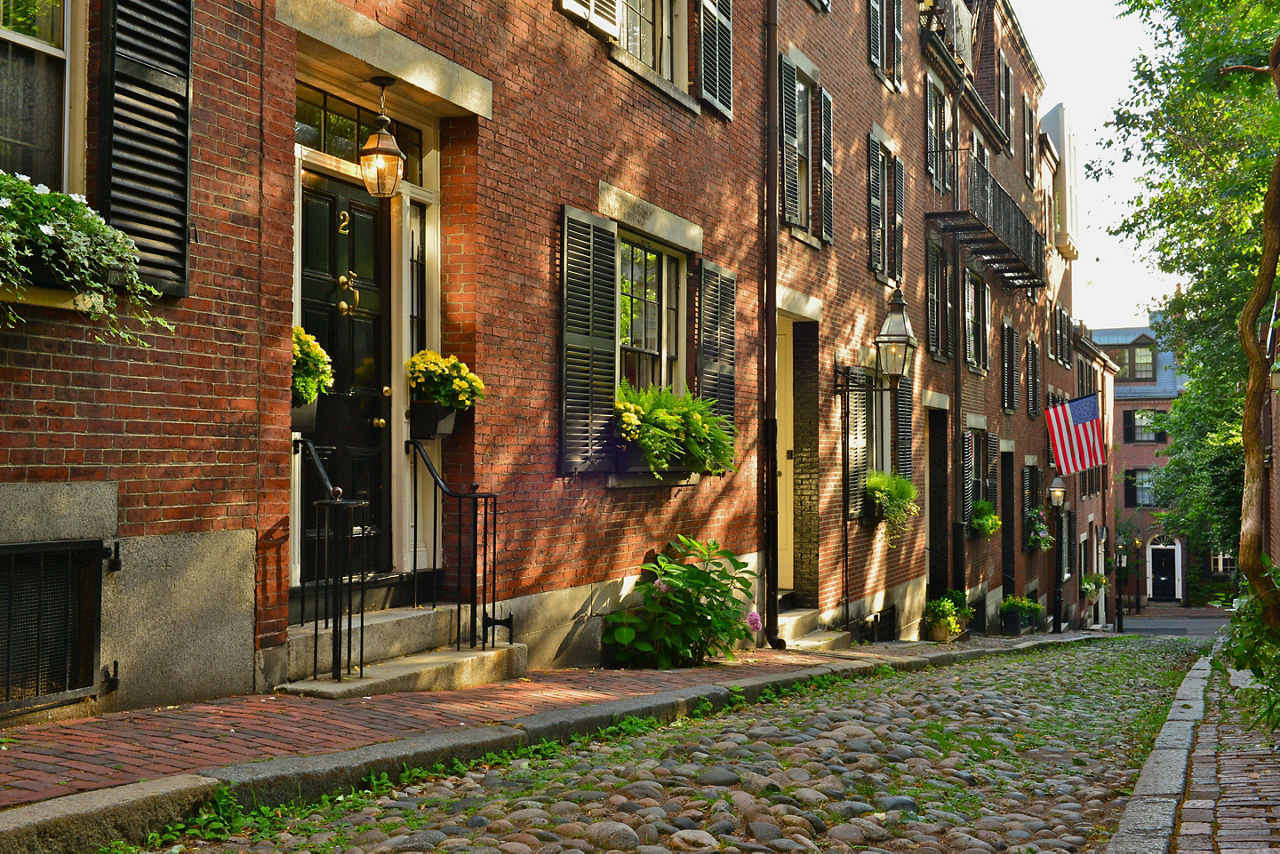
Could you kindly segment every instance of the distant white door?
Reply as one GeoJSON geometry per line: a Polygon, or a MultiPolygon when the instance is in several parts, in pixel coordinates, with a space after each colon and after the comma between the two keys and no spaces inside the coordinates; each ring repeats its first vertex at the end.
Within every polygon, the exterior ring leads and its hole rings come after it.
{"type": "Polygon", "coordinates": [[[777,322],[777,406],[778,514],[778,588],[784,590],[794,589],[794,418],[793,363],[793,324],[789,318],[779,316],[777,322]]]}

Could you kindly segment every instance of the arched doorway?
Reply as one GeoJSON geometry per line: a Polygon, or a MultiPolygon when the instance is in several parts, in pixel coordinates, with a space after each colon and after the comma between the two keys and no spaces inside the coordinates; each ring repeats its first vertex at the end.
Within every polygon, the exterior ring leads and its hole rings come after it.
{"type": "Polygon", "coordinates": [[[1181,599],[1183,594],[1183,579],[1181,563],[1181,551],[1177,540],[1167,535],[1159,535],[1151,539],[1147,549],[1147,590],[1148,598],[1154,600],[1174,600],[1181,599]]]}

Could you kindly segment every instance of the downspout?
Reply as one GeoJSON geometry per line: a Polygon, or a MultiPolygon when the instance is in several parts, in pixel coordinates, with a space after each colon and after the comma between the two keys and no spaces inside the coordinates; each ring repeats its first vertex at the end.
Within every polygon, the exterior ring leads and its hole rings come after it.
{"type": "Polygon", "coordinates": [[[785,649],[785,641],[778,636],[778,547],[777,374],[776,363],[778,244],[779,71],[778,0],[766,0],[765,40],[766,96],[766,148],[764,170],[765,208],[765,275],[763,301],[764,371],[763,444],[765,457],[764,476],[764,508],[765,632],[768,643],[773,649],[785,649]]]}
{"type": "MultiPolygon", "coordinates": [[[[963,513],[966,485],[964,481],[963,448],[962,443],[964,424],[964,378],[967,367],[966,348],[967,320],[964,299],[964,272],[960,264],[961,250],[959,238],[953,237],[954,262],[951,266],[953,280],[947,284],[952,293],[955,320],[951,329],[954,379],[954,394],[951,404],[953,427],[954,471],[956,475],[956,501],[953,506],[952,563],[952,588],[963,592],[967,601],[967,574],[965,570],[965,551],[966,533],[963,513]]],[[[964,203],[968,205],[968,190],[971,166],[970,162],[961,163],[961,151],[958,138],[954,146],[953,210],[960,210],[962,182],[964,187],[964,203]]],[[[961,97],[959,91],[952,105],[952,126],[958,135],[961,97]]],[[[969,160],[975,153],[969,148],[969,160]]]]}

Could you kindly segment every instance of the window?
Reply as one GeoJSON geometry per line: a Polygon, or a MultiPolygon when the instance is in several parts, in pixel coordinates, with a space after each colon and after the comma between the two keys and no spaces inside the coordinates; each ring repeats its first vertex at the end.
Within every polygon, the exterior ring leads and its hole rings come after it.
{"type": "Polygon", "coordinates": [[[963,467],[962,478],[965,489],[964,497],[963,518],[966,524],[972,521],[974,501],[987,500],[998,508],[997,495],[997,486],[999,478],[999,439],[997,435],[983,431],[965,431],[961,434],[963,467]]]}
{"type": "Polygon", "coordinates": [[[1131,382],[1142,381],[1151,381],[1155,379],[1155,347],[1150,338],[1142,336],[1137,343],[1127,346],[1108,349],[1107,354],[1119,367],[1116,377],[1117,381],[1131,382]]]}
{"type": "Polygon", "coordinates": [[[1167,441],[1166,434],[1154,427],[1155,416],[1154,412],[1142,410],[1126,410],[1122,412],[1124,440],[1127,443],[1161,443],[1167,441]]]}
{"type": "Polygon", "coordinates": [[[647,66],[668,80],[673,79],[673,37],[672,5],[670,0],[622,0],[623,14],[620,45],[647,66]]]}
{"type": "Polygon", "coordinates": [[[832,101],[829,93],[816,87],[816,82],[798,71],[796,64],[785,56],[780,58],[781,150],[783,220],[799,229],[813,233],[829,244],[833,238],[834,220],[833,168],[834,152],[832,125],[832,101]]]}
{"type": "Polygon", "coordinates": [[[879,77],[891,84],[900,86],[903,81],[903,0],[869,0],[868,6],[869,12],[868,32],[869,44],[869,62],[879,77]]]}
{"type": "Polygon", "coordinates": [[[1132,379],[1140,381],[1154,379],[1154,348],[1149,346],[1133,347],[1133,360],[1131,364],[1132,379]]]}
{"type": "Polygon", "coordinates": [[[937,358],[954,358],[953,332],[954,312],[951,284],[951,267],[943,244],[935,237],[931,237],[926,246],[927,326],[926,349],[937,358]]]}
{"type": "Polygon", "coordinates": [[[67,68],[64,9],[61,0],[47,0],[41,3],[0,3],[0,79],[3,83],[0,94],[0,169],[29,176],[33,182],[56,188],[64,188],[65,95],[67,68]]]}
{"type": "MultiPolygon", "coordinates": [[[[641,387],[658,383],[679,387],[684,376],[683,359],[686,255],[647,238],[620,232],[615,222],[565,206],[562,236],[563,329],[561,470],[565,473],[612,470],[612,423],[615,388],[623,378],[641,387]]],[[[712,402],[718,414],[733,419],[735,395],[735,320],[736,276],[708,260],[703,260],[699,285],[699,394],[712,402]]]]}
{"type": "Polygon", "coordinates": [[[844,491],[847,518],[856,518],[868,509],[864,498],[867,470],[892,471],[909,480],[914,472],[912,455],[914,402],[913,381],[910,377],[901,378],[896,389],[891,389],[886,380],[861,367],[839,367],[837,389],[842,398],[844,443],[844,491]]]}
{"type": "Polygon", "coordinates": [[[1227,553],[1218,553],[1211,556],[1210,567],[1211,574],[1234,574],[1237,569],[1237,561],[1234,555],[1227,553]]]}
{"type": "Polygon", "coordinates": [[[982,135],[975,128],[972,133],[971,146],[972,158],[988,169],[990,168],[990,151],[982,135]]]}
{"type": "Polygon", "coordinates": [[[953,133],[951,117],[952,109],[951,98],[934,78],[929,77],[926,82],[926,152],[925,157],[926,169],[936,190],[949,190],[953,184],[954,159],[951,142],[953,133]]]}
{"type": "Polygon", "coordinates": [[[1071,369],[1073,349],[1071,343],[1072,323],[1069,311],[1059,306],[1049,306],[1049,319],[1052,336],[1050,358],[1071,369]]]}
{"type": "Polygon", "coordinates": [[[1155,506],[1153,496],[1154,472],[1149,469],[1131,469],[1125,472],[1125,507],[1148,507],[1155,506]]]}
{"type": "Polygon", "coordinates": [[[869,221],[870,267],[883,279],[901,281],[903,273],[905,190],[905,178],[904,165],[874,133],[868,136],[869,150],[869,221]]]}
{"type": "Polygon", "coordinates": [[[1028,183],[1034,187],[1036,176],[1036,160],[1035,155],[1038,132],[1036,116],[1030,100],[1024,96],[1023,101],[1023,143],[1024,175],[1028,183]]]}
{"type": "Polygon", "coordinates": [[[984,283],[982,276],[973,270],[966,270],[964,276],[965,282],[963,295],[965,318],[965,353],[967,362],[977,368],[986,369],[990,367],[989,339],[990,335],[990,287],[984,283]]]}
{"type": "Polygon", "coordinates": [[[1019,334],[1013,327],[1007,324],[1003,324],[1001,330],[1002,380],[1002,408],[1010,414],[1018,409],[1019,378],[1018,373],[1019,360],[1018,356],[1019,344],[1019,334]]]}
{"type": "Polygon", "coordinates": [[[1036,466],[1024,466],[1021,471],[1023,534],[1023,549],[1027,551],[1035,550],[1030,541],[1031,526],[1026,523],[1027,518],[1032,512],[1043,508],[1044,477],[1043,470],[1036,466]]]}

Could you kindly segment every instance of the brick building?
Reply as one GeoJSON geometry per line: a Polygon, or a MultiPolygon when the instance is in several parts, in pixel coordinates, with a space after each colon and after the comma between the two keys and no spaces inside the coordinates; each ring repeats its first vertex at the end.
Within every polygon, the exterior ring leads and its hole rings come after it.
{"type": "MultiPolygon", "coordinates": [[[[1094,330],[1094,339],[1118,366],[1115,392],[1114,469],[1123,491],[1116,515],[1117,523],[1128,536],[1127,559],[1135,563],[1123,591],[1127,599],[1183,600],[1187,592],[1187,579],[1196,562],[1185,538],[1165,532],[1157,516],[1161,508],[1155,504],[1151,486],[1153,471],[1164,464],[1160,455],[1167,443],[1167,436],[1152,423],[1154,414],[1168,412],[1173,400],[1182,392],[1186,379],[1179,369],[1172,353],[1159,347],[1150,326],[1094,330]]],[[[1218,572],[1233,572],[1235,562],[1228,556],[1222,556],[1231,563],[1225,566],[1219,559],[1218,572]]]]}
{"type": "MultiPolygon", "coordinates": [[[[23,647],[22,688],[0,699],[0,715],[66,704],[109,710],[269,689],[293,676],[289,638],[317,581],[308,566],[336,524],[312,521],[321,481],[289,430],[289,329],[300,322],[334,354],[337,384],[320,402],[314,442],[333,482],[367,505],[343,535],[358,541],[374,604],[399,605],[422,593],[414,567],[442,568],[457,511],[437,502],[409,436],[409,391],[399,366],[422,346],[458,355],[485,378],[488,397],[450,436],[420,446],[456,491],[496,493],[499,505],[487,580],[534,664],[596,661],[601,614],[616,608],[644,555],[680,533],[723,541],[761,574],[757,597],[775,638],[778,594],[831,625],[915,638],[925,596],[962,587],[988,625],[1004,595],[1051,596],[1053,557],[1024,549],[1025,517],[1052,478],[1042,408],[1078,388],[1070,318],[1074,159],[1062,114],[1040,127],[1041,76],[1009,3],[869,3],[534,0],[383,6],[348,0],[63,1],[31,32],[1,21],[10,66],[25,68],[24,88],[66,98],[2,103],[0,117],[23,142],[0,166],[81,193],[140,244],[144,273],[166,292],[156,310],[175,330],[144,330],[148,350],[102,342],[55,288],[29,289],[20,326],[2,331],[0,476],[7,596],[63,621],[25,615],[0,633],[10,645],[56,634],[65,675],[48,677],[50,648],[23,647]],[[621,378],[691,389],[712,400],[737,426],[736,470],[723,477],[655,477],[629,471],[612,451],[612,393],[621,378]],[[869,469],[898,471],[920,489],[922,516],[893,550],[866,512],[863,487],[869,469]],[[404,184],[382,202],[362,189],[355,153],[383,109],[406,156],[404,184]],[[875,337],[898,289],[921,341],[909,376],[896,385],[876,369],[875,337]],[[989,540],[968,533],[974,501],[990,500],[1005,523],[989,540]],[[47,135],[36,107],[51,110],[62,135],[47,135]],[[42,583],[56,565],[66,589],[42,583]]],[[[1064,526],[1089,500],[1072,485],[1064,526]]],[[[445,592],[465,597],[467,581],[445,576],[445,592]]]]}

